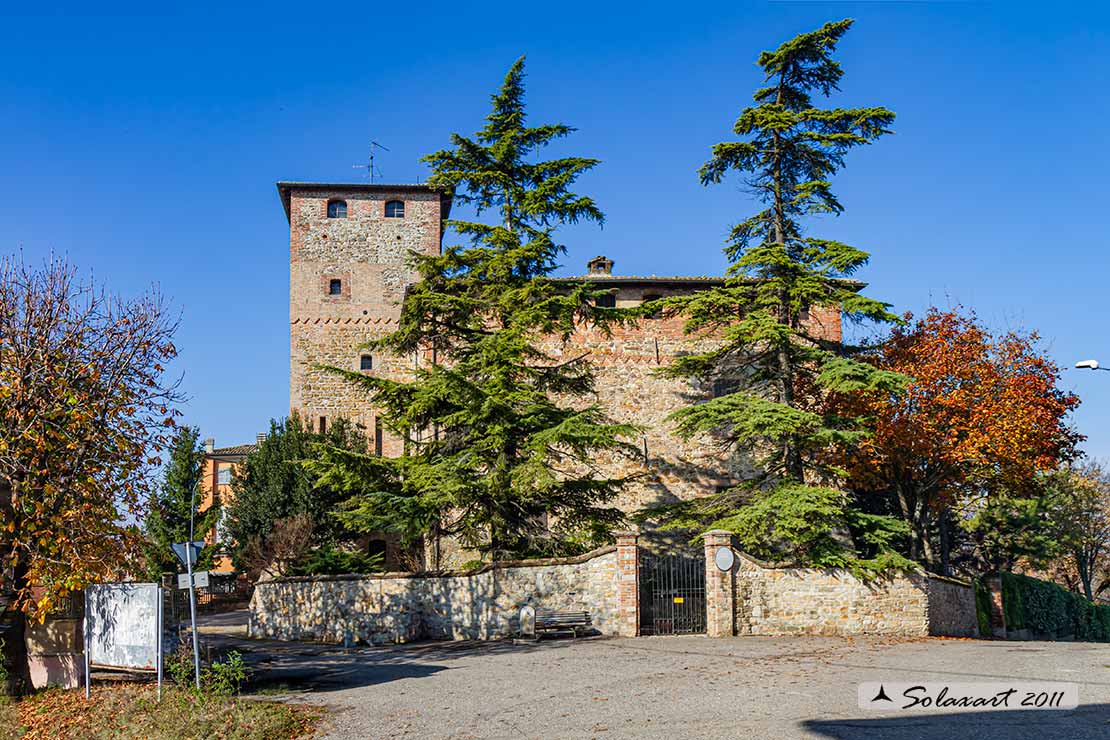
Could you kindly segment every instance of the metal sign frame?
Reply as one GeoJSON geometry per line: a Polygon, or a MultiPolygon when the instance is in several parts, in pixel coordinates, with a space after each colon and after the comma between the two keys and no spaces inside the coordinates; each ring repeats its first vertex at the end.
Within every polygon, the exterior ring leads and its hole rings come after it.
{"type": "MultiPolygon", "coordinates": [[[[164,618],[163,613],[164,591],[160,584],[154,583],[143,583],[139,584],[89,584],[93,585],[136,585],[153,586],[157,593],[155,615],[155,658],[157,681],[157,700],[161,701],[163,680],[164,656],[164,618]]],[[[86,586],[83,593],[85,610],[82,622],[82,630],[84,642],[85,692],[86,700],[91,696],[91,672],[92,636],[89,624],[90,605],[89,600],[89,590],[86,586]]]]}

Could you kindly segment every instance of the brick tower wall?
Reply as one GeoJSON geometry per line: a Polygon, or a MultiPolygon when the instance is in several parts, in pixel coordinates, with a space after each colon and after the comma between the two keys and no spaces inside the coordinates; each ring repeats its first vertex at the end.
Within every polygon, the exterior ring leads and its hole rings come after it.
{"type": "MultiPolygon", "coordinates": [[[[406,288],[416,277],[406,263],[410,251],[426,254],[439,254],[444,204],[441,194],[422,188],[359,187],[346,190],[339,186],[325,189],[291,189],[288,196],[290,229],[290,407],[316,426],[321,418],[346,417],[363,426],[367,434],[374,434],[375,420],[363,394],[347,380],[316,367],[325,364],[359,371],[361,354],[371,354],[375,376],[403,377],[415,358],[398,358],[359,349],[368,341],[395,330],[406,288]],[[347,218],[327,218],[328,202],[341,199],[347,203],[347,218]],[[404,218],[385,218],[385,202],[399,200],[405,203],[404,218]],[[340,295],[329,295],[330,281],[340,279],[342,288],[340,295]]],[[[383,454],[398,454],[399,441],[387,438],[381,444],[383,454]]]]}

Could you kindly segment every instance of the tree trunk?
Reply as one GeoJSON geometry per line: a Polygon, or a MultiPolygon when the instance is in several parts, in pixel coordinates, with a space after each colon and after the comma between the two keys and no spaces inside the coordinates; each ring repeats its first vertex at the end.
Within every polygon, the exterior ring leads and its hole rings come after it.
{"type": "Polygon", "coordinates": [[[906,488],[900,485],[897,492],[897,497],[903,518],[910,525],[910,558],[927,566],[931,564],[933,556],[929,533],[928,508],[923,497],[915,487],[906,488]]]}
{"type": "Polygon", "coordinates": [[[940,559],[941,575],[947,576],[950,575],[950,541],[949,520],[948,511],[946,510],[940,514],[939,521],[940,547],[940,559]]]}
{"type": "Polygon", "coordinates": [[[1093,601],[1092,572],[1091,561],[1082,552],[1075,552],[1074,557],[1076,562],[1077,570],[1083,590],[1084,594],[1089,601],[1093,601]]]}
{"type": "Polygon", "coordinates": [[[0,619],[0,640],[2,644],[0,655],[6,675],[6,680],[2,687],[3,694],[9,696],[20,696],[32,690],[26,641],[26,617],[23,611],[15,606],[16,595],[25,583],[25,568],[21,566],[14,569],[5,569],[3,593],[0,597],[0,605],[3,609],[0,619]]]}
{"type": "MultiPolygon", "coordinates": [[[[0,629],[0,656],[6,676],[2,689],[4,696],[19,696],[31,690],[29,663],[25,637],[26,625],[25,613],[16,606],[17,596],[26,584],[26,566],[21,563],[12,567],[13,557],[11,541],[2,544],[2,582],[0,586],[0,629]]],[[[14,516],[11,487],[7,481],[0,481],[0,507],[5,519],[11,521],[14,516]]]]}

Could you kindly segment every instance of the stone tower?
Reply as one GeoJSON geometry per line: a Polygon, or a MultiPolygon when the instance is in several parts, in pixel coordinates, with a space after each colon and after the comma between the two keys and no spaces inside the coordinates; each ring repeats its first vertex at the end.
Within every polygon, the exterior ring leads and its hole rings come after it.
{"type": "Polygon", "coordinates": [[[362,424],[366,433],[373,436],[378,453],[396,454],[396,441],[383,439],[374,414],[363,395],[342,378],[317,368],[322,364],[393,377],[401,376],[417,357],[399,358],[359,349],[365,342],[393,331],[399,318],[401,300],[415,276],[405,263],[409,253],[438,254],[441,247],[442,223],[451,208],[448,196],[424,185],[348,184],[281,182],[277,184],[290,227],[290,409],[301,413],[316,429],[341,416],[362,424]]]}

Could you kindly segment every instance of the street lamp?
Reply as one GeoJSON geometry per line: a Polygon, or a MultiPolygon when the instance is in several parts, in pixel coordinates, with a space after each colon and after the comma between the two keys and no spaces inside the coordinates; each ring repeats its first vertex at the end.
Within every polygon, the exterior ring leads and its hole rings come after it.
{"type": "Polygon", "coordinates": [[[1110,371],[1110,368],[1101,367],[1099,361],[1094,359],[1090,359],[1075,363],[1075,368],[1080,369],[1086,369],[1110,371]]]}

